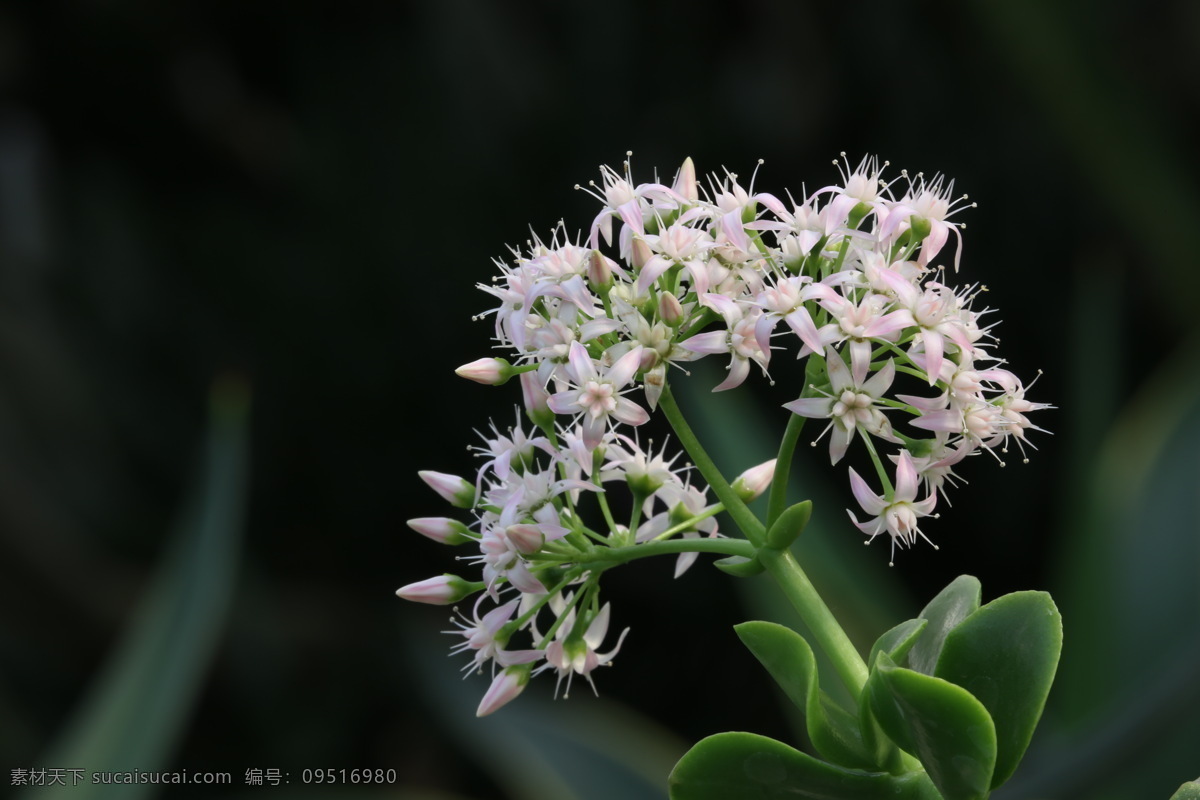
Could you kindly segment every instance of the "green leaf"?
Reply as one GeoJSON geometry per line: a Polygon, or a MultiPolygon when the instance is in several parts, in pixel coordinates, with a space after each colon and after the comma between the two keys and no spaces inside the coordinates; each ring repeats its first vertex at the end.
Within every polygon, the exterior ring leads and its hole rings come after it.
{"type": "Polygon", "coordinates": [[[1182,785],[1169,800],[1200,800],[1200,779],[1188,782],[1182,785]]]}
{"type": "Polygon", "coordinates": [[[878,652],[887,652],[893,661],[899,662],[909,652],[929,623],[927,619],[917,618],[904,621],[890,629],[880,636],[872,647],[867,663],[869,667],[873,665],[878,652]]]}
{"type": "Polygon", "coordinates": [[[829,761],[850,767],[878,769],[883,765],[874,759],[864,745],[857,718],[839,706],[819,689],[817,666],[813,651],[804,638],[787,627],[770,622],[752,621],[734,626],[739,638],[763,665],[796,706],[804,712],[808,734],[816,750],[829,761]]]}
{"type": "Polygon", "coordinates": [[[739,556],[729,556],[713,562],[718,569],[736,577],[751,577],[762,573],[765,568],[757,557],[750,559],[739,556]]]}
{"type": "MultiPolygon", "coordinates": [[[[204,459],[174,536],[131,624],[102,669],[87,698],[42,763],[99,771],[158,771],[166,767],[189,718],[221,636],[232,594],[246,502],[248,393],[239,383],[220,383],[213,389],[209,430],[204,459]]],[[[60,797],[82,800],[147,797],[155,784],[88,784],[77,787],[47,787],[28,796],[40,799],[60,797]]]]}
{"type": "Polygon", "coordinates": [[[1058,610],[1048,593],[1027,591],[1005,595],[984,606],[947,634],[934,675],[964,688],[983,704],[994,722],[997,741],[996,764],[991,787],[997,788],[1012,775],[1024,754],[1042,713],[1056,670],[1062,646],[1062,621],[1058,610]]]}
{"type": "Polygon", "coordinates": [[[776,740],[750,733],[728,731],[702,739],[679,762],[670,775],[670,800],[941,800],[926,775],[919,772],[901,776],[844,769],[820,761],[776,740]]]}
{"type": "Polygon", "coordinates": [[[983,705],[965,689],[948,681],[896,666],[887,654],[880,652],[865,689],[873,715],[885,733],[903,749],[918,758],[945,800],[981,800],[989,794],[996,758],[996,733],[991,719],[983,705]]]}
{"type": "Polygon", "coordinates": [[[799,536],[807,525],[812,515],[812,500],[805,500],[784,510],[767,532],[766,546],[775,549],[781,550],[788,549],[799,536]]]}
{"type": "Polygon", "coordinates": [[[958,577],[929,602],[918,616],[928,621],[928,625],[907,654],[907,667],[927,675],[933,675],[944,640],[951,630],[979,608],[980,604],[981,588],[978,579],[972,576],[964,575],[958,577]]]}

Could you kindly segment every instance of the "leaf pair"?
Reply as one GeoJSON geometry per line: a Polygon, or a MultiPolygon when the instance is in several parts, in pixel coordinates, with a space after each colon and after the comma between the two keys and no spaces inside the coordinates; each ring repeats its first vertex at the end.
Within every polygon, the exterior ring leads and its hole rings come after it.
{"type": "Polygon", "coordinates": [[[786,627],[764,622],[748,622],[736,628],[740,637],[805,715],[808,734],[823,761],[763,737],[740,733],[719,734],[702,741],[680,761],[672,775],[672,798],[679,800],[715,800],[719,797],[893,798],[942,798],[946,800],[981,800],[1011,776],[1027,747],[1045,703],[1061,649],[1061,617],[1049,596],[1041,592],[1014,592],[980,608],[980,587],[975,577],[959,577],[929,603],[918,618],[901,623],[881,636],[871,650],[869,675],[855,716],[820,691],[815,659],[806,640],[786,627]]]}

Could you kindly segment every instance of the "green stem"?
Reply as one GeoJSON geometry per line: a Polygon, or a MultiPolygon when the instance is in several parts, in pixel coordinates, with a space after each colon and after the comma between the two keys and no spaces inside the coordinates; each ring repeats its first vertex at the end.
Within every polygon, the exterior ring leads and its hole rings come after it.
{"type": "Polygon", "coordinates": [[[760,561],[775,580],[798,613],[818,644],[830,659],[840,679],[857,701],[868,676],[868,669],[861,656],[805,574],[790,551],[764,548],[758,552],[760,561]]]}
{"type": "Polygon", "coordinates": [[[654,538],[654,541],[666,540],[672,538],[675,534],[689,531],[693,529],[697,523],[705,519],[713,516],[725,510],[723,504],[717,503],[698,514],[683,521],[669,528],[665,531],[654,538]]]}
{"type": "Polygon", "coordinates": [[[704,552],[749,558],[753,558],[756,551],[753,545],[744,540],[725,538],[700,538],[692,539],[657,540],[626,547],[613,548],[597,551],[595,560],[579,564],[590,569],[594,564],[614,565],[626,563],[636,559],[660,555],[679,554],[689,552],[704,552]]]}
{"type": "Polygon", "coordinates": [[[787,486],[790,474],[790,469],[795,449],[807,418],[793,413],[790,417],[780,444],[773,479],[770,487],[768,501],[767,525],[768,530],[784,511],[786,507],[787,486]]]}
{"type": "Polygon", "coordinates": [[[723,504],[727,512],[749,541],[759,547],[765,540],[765,528],[736,493],[704,449],[683,416],[668,385],[663,391],[658,404],[666,416],[681,443],[697,468],[723,504]]]}

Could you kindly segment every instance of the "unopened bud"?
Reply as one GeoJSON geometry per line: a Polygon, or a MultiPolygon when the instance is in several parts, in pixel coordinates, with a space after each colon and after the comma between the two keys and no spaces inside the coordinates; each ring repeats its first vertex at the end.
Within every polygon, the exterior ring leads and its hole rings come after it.
{"type": "Polygon", "coordinates": [[[523,665],[509,667],[496,676],[481,702],[476,713],[477,717],[481,717],[489,715],[517,697],[528,683],[530,675],[530,667],[523,665]]]}
{"type": "Polygon", "coordinates": [[[452,574],[445,574],[401,587],[396,593],[400,598],[414,602],[436,605],[448,605],[459,601],[469,596],[483,587],[483,583],[472,583],[452,574]]]}
{"type": "Polygon", "coordinates": [[[639,270],[653,257],[653,253],[648,244],[640,236],[634,236],[632,242],[632,249],[631,260],[634,267],[639,270]]]}
{"type": "Polygon", "coordinates": [[[436,492],[454,506],[461,508],[470,508],[474,506],[475,500],[475,487],[459,476],[428,470],[418,472],[419,477],[436,492]]]}
{"type": "Polygon", "coordinates": [[[742,501],[748,503],[759,497],[770,485],[774,477],[776,459],[772,459],[745,471],[733,481],[732,488],[742,501]]]}
{"type": "Polygon", "coordinates": [[[613,284],[613,277],[612,262],[597,250],[593,250],[588,260],[586,272],[590,286],[595,292],[602,293],[608,290],[613,284]]]}
{"type": "Polygon", "coordinates": [[[678,299],[672,293],[664,292],[659,297],[658,316],[663,322],[672,327],[678,327],[684,320],[684,313],[681,305],[678,299]]]}
{"type": "Polygon", "coordinates": [[[698,186],[694,164],[691,158],[687,157],[680,168],[672,188],[677,193],[682,196],[690,203],[695,204],[698,200],[698,186]]]}
{"type": "Polygon", "coordinates": [[[505,533],[516,549],[526,555],[532,554],[540,550],[545,541],[546,537],[537,525],[527,524],[517,524],[506,527],[505,533]]]}
{"type": "Polygon", "coordinates": [[[441,517],[427,517],[408,520],[407,525],[415,531],[439,543],[450,545],[458,545],[468,541],[475,541],[475,537],[471,536],[466,525],[453,519],[441,517]]]}
{"type": "Polygon", "coordinates": [[[455,371],[458,376],[474,381],[481,384],[497,386],[506,383],[513,374],[513,367],[503,358],[482,358],[457,368],[455,371]]]}
{"type": "Polygon", "coordinates": [[[535,425],[542,427],[552,424],[555,416],[554,412],[549,409],[548,402],[549,396],[536,372],[524,372],[519,375],[525,409],[528,417],[535,425]]]}

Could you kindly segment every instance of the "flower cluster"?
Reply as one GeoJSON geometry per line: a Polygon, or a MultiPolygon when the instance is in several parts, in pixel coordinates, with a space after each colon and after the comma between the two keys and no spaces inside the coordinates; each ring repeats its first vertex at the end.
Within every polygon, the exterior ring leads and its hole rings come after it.
{"type": "MultiPolygon", "coordinates": [[[[936,263],[953,236],[953,270],[962,258],[962,225],[953,219],[968,203],[943,179],[905,173],[885,181],[886,164],[869,157],[852,169],[842,156],[841,181],[789,202],[742,185],[732,172],[701,182],[687,159],[671,183],[634,183],[628,162],[620,172],[608,168],[587,188],[602,204],[585,238],[570,239],[561,223],[544,242],[538,238],[496,265],[500,273],[481,289],[493,297],[494,339],[510,358],[485,358],[459,368],[461,376],[495,386],[519,375],[530,431],[520,425],[484,438],[483,465],[475,481],[425,472],[424,479],[450,501],[475,513],[471,526],[442,518],[414,520],[411,527],[442,542],[476,542],[483,580],[473,583],[448,575],[403,588],[402,598],[449,604],[481,591],[472,616],[458,623],[474,668],[491,660],[496,677],[479,713],[488,713],[519,692],[533,672],[554,669],[561,678],[589,674],[616,652],[600,653],[610,609],[599,602],[597,576],[607,567],[647,553],[679,552],[682,570],[697,555],[686,549],[689,539],[717,535],[713,515],[723,509],[665,455],[644,452],[630,430],[644,424],[669,391],[671,367],[714,355],[726,361],[727,374],[713,391],[737,388],[756,369],[794,374],[799,397],[786,405],[796,426],[809,418],[823,422],[831,463],[839,463],[857,438],[872,458],[881,494],[850,468],[851,491],[868,519],[853,523],[871,539],[886,531],[895,550],[925,538],[918,524],[956,482],[956,465],[979,450],[1003,455],[1013,439],[1024,454],[1030,412],[1047,406],[1024,399],[1027,385],[1003,367],[982,311],[972,307],[982,287],[951,288],[936,263]],[[631,494],[631,519],[617,523],[607,497],[618,482],[631,494]],[[530,648],[510,650],[509,639],[519,631],[529,631],[530,648]],[[777,366],[780,350],[794,350],[805,364],[777,366]],[[910,393],[898,393],[897,381],[910,383],[910,393]]],[[[774,461],[743,474],[734,487],[750,497],[770,484],[774,461]]]]}

